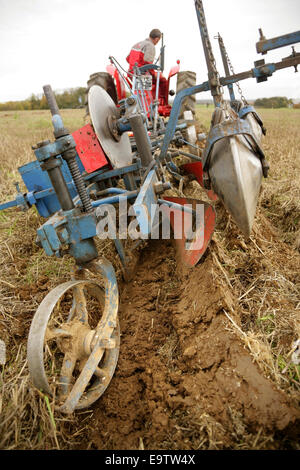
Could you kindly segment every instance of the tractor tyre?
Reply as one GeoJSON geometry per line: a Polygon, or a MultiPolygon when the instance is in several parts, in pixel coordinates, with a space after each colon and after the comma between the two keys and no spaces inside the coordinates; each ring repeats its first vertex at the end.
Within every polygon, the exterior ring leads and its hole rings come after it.
{"type": "Polygon", "coordinates": [[[108,73],[106,72],[99,72],[97,73],[91,74],[89,79],[87,83],[86,95],[85,98],[86,114],[88,115],[89,114],[88,103],[88,93],[90,88],[95,85],[102,87],[110,96],[117,106],[118,103],[117,92],[113,77],[108,73]]]}
{"type": "MultiPolygon", "coordinates": [[[[177,76],[177,80],[176,95],[180,91],[184,89],[189,88],[196,85],[196,73],[191,71],[181,71],[183,72],[178,72],[177,76]]],[[[184,111],[192,111],[194,117],[195,113],[196,95],[190,95],[183,100],[179,116],[179,119],[184,119],[183,115],[184,111]]]]}

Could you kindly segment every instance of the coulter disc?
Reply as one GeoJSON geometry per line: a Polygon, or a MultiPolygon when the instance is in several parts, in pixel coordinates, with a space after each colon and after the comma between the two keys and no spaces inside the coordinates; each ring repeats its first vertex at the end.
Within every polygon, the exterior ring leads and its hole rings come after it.
{"type": "Polygon", "coordinates": [[[130,141],[127,132],[123,133],[118,142],[114,139],[110,131],[108,123],[109,118],[118,118],[118,109],[112,99],[102,87],[94,85],[90,89],[88,95],[88,103],[90,115],[95,132],[104,151],[114,168],[119,168],[130,165],[132,162],[132,154],[130,141]]]}

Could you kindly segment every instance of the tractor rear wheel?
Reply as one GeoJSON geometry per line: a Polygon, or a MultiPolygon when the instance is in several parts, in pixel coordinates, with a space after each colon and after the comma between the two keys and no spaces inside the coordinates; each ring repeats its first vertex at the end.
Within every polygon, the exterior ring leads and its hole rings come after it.
{"type": "Polygon", "coordinates": [[[86,96],[85,98],[86,114],[89,114],[88,103],[88,93],[90,88],[95,85],[102,87],[110,96],[115,103],[116,104],[118,103],[117,92],[113,77],[108,73],[106,72],[99,72],[97,73],[91,74],[89,79],[87,83],[86,96]]]}
{"type": "MultiPolygon", "coordinates": [[[[183,72],[178,72],[177,77],[177,82],[176,93],[184,89],[192,87],[196,85],[196,73],[191,71],[181,71],[183,72]]],[[[184,117],[183,115],[184,111],[192,111],[194,117],[195,113],[196,95],[190,95],[184,99],[182,103],[180,112],[179,119],[183,119],[184,117]]]]}

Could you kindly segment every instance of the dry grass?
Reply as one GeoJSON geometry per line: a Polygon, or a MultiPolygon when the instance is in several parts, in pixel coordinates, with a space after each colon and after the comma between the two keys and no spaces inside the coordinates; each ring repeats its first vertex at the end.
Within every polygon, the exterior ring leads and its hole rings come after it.
{"type": "MultiPolygon", "coordinates": [[[[73,263],[71,259],[49,259],[35,244],[35,231],[43,221],[34,208],[26,213],[14,209],[0,212],[0,263],[1,267],[0,282],[0,338],[5,341],[7,352],[7,363],[0,367],[0,449],[54,449],[68,447],[68,423],[74,420],[63,416],[53,415],[54,404],[48,397],[33,390],[29,378],[26,356],[26,341],[31,320],[38,305],[49,289],[69,278],[70,268],[73,263]]],[[[16,191],[13,183],[22,180],[16,168],[34,159],[31,146],[42,140],[53,138],[50,111],[38,111],[34,112],[4,112],[0,114],[1,137],[0,142],[0,202],[12,199],[16,191]]],[[[72,112],[68,110],[63,112],[64,121],[71,131],[83,125],[83,110],[72,112]]],[[[71,439],[73,446],[76,441],[76,437],[71,439]]],[[[21,191],[26,188],[21,184],[21,191]]]]}
{"type": "MultiPolygon", "coordinates": [[[[52,288],[70,278],[73,261],[69,256],[61,259],[47,257],[35,244],[36,230],[45,220],[38,215],[35,207],[24,213],[18,209],[11,209],[0,212],[0,339],[5,341],[7,361],[5,365],[0,367],[0,449],[50,449],[75,448],[80,445],[82,426],[77,424],[80,417],[80,424],[85,422],[80,413],[70,417],[54,412],[54,401],[32,389],[30,381],[26,357],[27,337],[32,318],[40,302],[52,288]]],[[[15,198],[16,189],[13,183],[19,181],[21,190],[25,192],[25,187],[18,172],[18,167],[35,159],[31,146],[42,140],[48,139],[53,140],[53,130],[50,111],[40,111],[28,112],[0,112],[0,203],[15,198]]],[[[97,245],[98,253],[113,262],[118,279],[122,276],[120,261],[116,258],[113,241],[98,240],[97,245]]],[[[62,110],[62,117],[67,128],[72,132],[85,124],[84,119],[85,110],[62,110]]]]}
{"type": "MultiPolygon", "coordinates": [[[[300,383],[300,366],[291,362],[291,355],[294,343],[300,336],[300,256],[299,252],[300,214],[300,140],[298,131],[300,124],[300,111],[292,109],[258,110],[268,130],[263,142],[263,147],[270,165],[270,173],[268,178],[264,180],[253,230],[250,240],[245,240],[221,204],[217,202],[217,213],[218,221],[212,249],[216,265],[224,285],[232,291],[237,300],[236,311],[240,320],[239,326],[234,322],[230,312],[226,312],[231,326],[238,332],[252,356],[266,376],[282,389],[296,398],[299,397],[300,383]]],[[[200,120],[203,113],[204,109],[197,114],[200,120]]]]}
{"type": "MultiPolygon", "coordinates": [[[[266,375],[279,387],[295,397],[299,390],[299,367],[289,363],[292,343],[300,336],[299,325],[299,279],[300,257],[298,250],[299,242],[299,219],[300,139],[297,132],[300,124],[300,110],[265,110],[261,113],[268,131],[263,145],[271,165],[270,177],[264,183],[257,216],[250,243],[245,240],[222,207],[218,204],[218,223],[212,247],[220,277],[226,288],[232,289],[237,300],[236,308],[240,319],[239,324],[233,324],[230,319],[238,317],[228,312],[228,327],[238,330],[254,358],[266,375]]],[[[85,421],[81,416],[79,428],[78,416],[67,417],[54,411],[54,402],[31,387],[26,360],[26,341],[31,320],[39,303],[50,289],[67,279],[73,262],[70,258],[58,259],[47,258],[35,244],[35,233],[42,220],[34,209],[24,213],[13,209],[0,213],[0,262],[1,266],[0,283],[0,338],[5,341],[7,349],[7,363],[0,367],[0,449],[72,449],[81,447],[85,421]]],[[[21,180],[16,167],[35,159],[30,146],[41,140],[53,138],[49,112],[45,111],[0,113],[0,201],[3,202],[14,197],[15,189],[12,182],[21,180]]],[[[199,447],[214,448],[216,442],[222,438],[223,432],[208,414],[201,416],[202,435],[205,443],[199,441],[199,447]]],[[[67,111],[62,112],[65,124],[72,131],[84,124],[84,110],[67,111]]],[[[244,437],[242,448],[263,448],[263,436],[257,434],[256,439],[244,437]]],[[[99,248],[115,265],[119,277],[121,268],[115,260],[111,245],[101,242],[99,248]]],[[[207,127],[212,111],[203,107],[199,112],[200,121],[207,127]]],[[[176,344],[175,338],[169,337],[169,344],[159,352],[167,359],[168,346],[173,351],[176,344]]],[[[237,435],[243,434],[241,419],[235,415],[237,435]]]]}

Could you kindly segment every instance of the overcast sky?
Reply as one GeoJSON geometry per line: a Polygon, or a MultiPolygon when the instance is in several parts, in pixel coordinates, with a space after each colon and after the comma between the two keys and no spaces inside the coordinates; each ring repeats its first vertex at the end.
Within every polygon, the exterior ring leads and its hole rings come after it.
{"type": "MultiPolygon", "coordinates": [[[[125,58],[134,43],[147,37],[152,27],[163,30],[166,49],[165,76],[178,58],[181,62],[181,70],[194,70],[197,75],[197,84],[207,80],[207,72],[193,0],[0,0],[0,42],[1,46],[0,65],[0,102],[27,99],[31,93],[41,94],[43,85],[50,84],[54,90],[86,85],[89,74],[105,70],[109,55],[113,55],[127,69],[125,58]]],[[[265,57],[256,53],[255,43],[259,40],[258,28],[262,28],[264,35],[268,38],[300,30],[300,0],[203,0],[207,24],[220,76],[224,75],[217,42],[213,37],[219,32],[222,36],[230,58],[236,73],[251,69],[255,60],[265,58],[265,62],[275,62],[291,54],[291,46],[269,52],[265,57]]],[[[257,84],[255,79],[248,79],[241,82],[245,97],[251,99],[259,97],[286,96],[290,98],[300,98],[300,73],[294,73],[294,67],[276,72],[267,82],[257,84]]],[[[202,93],[198,98],[210,98],[209,93],[202,93]]],[[[300,53],[300,43],[295,48],[300,53]]],[[[159,55],[160,42],[156,49],[159,55]]]]}

